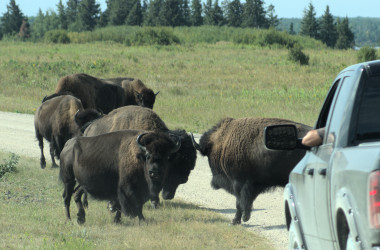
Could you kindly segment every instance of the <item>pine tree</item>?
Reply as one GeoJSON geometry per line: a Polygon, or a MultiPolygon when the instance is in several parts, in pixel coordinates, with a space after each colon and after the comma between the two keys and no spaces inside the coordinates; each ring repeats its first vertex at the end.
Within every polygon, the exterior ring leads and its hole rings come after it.
{"type": "Polygon", "coordinates": [[[67,22],[68,26],[72,25],[72,24],[76,23],[78,14],[79,2],[79,0],[68,0],[67,3],[67,7],[65,13],[66,11],[67,22]]]}
{"type": "Polygon", "coordinates": [[[191,13],[189,5],[189,0],[183,0],[182,7],[182,13],[183,17],[182,24],[180,25],[186,26],[190,26],[191,24],[191,22],[190,17],[191,13]]]}
{"type": "Polygon", "coordinates": [[[204,14],[204,18],[203,20],[205,25],[214,25],[213,14],[212,0],[207,0],[205,5],[204,3],[203,6],[204,14]]]}
{"type": "Polygon", "coordinates": [[[277,15],[275,15],[275,9],[274,4],[273,6],[272,4],[268,6],[267,14],[268,16],[268,26],[274,28],[276,28],[279,24],[279,20],[277,15]]]}
{"type": "Polygon", "coordinates": [[[143,20],[142,9],[140,0],[137,0],[135,3],[135,4],[132,9],[131,9],[127,18],[126,24],[128,25],[135,26],[139,26],[142,24],[143,20]]]}
{"type": "Polygon", "coordinates": [[[191,15],[190,19],[191,21],[191,25],[195,26],[199,26],[203,24],[202,9],[201,1],[199,0],[192,0],[191,11],[191,15]]]}
{"type": "Polygon", "coordinates": [[[8,4],[7,7],[7,11],[3,16],[1,19],[2,27],[2,33],[8,35],[14,35],[18,33],[22,24],[23,20],[27,19],[26,18],[21,11],[19,7],[16,3],[15,0],[10,0],[9,6],[8,4]]]}
{"type": "Polygon", "coordinates": [[[147,12],[146,17],[144,20],[144,24],[148,26],[156,26],[160,25],[160,23],[159,16],[161,7],[163,6],[164,0],[150,0],[150,3],[149,3],[147,12]]]}
{"type": "Polygon", "coordinates": [[[164,4],[160,10],[159,17],[160,22],[159,20],[160,25],[167,26],[171,26],[173,27],[178,26],[182,23],[181,2],[180,0],[164,0],[164,4]]]}
{"type": "Polygon", "coordinates": [[[219,5],[219,1],[217,0],[215,0],[213,8],[213,21],[214,25],[221,26],[225,24],[225,19],[224,17],[222,8],[219,5]]]}
{"type": "Polygon", "coordinates": [[[239,0],[233,0],[227,4],[226,9],[227,7],[226,13],[226,17],[228,26],[236,27],[240,27],[242,23],[242,19],[243,7],[239,0]]]}
{"type": "Polygon", "coordinates": [[[314,5],[313,7],[312,3],[309,3],[309,8],[304,10],[304,15],[301,21],[300,35],[308,36],[313,38],[318,39],[319,37],[319,26],[316,18],[316,14],[314,10],[314,5]]]}
{"type": "Polygon", "coordinates": [[[110,0],[109,13],[109,24],[112,25],[124,25],[129,14],[129,12],[132,8],[132,1],[126,0],[112,0],[111,2],[110,0]]]}
{"type": "Polygon", "coordinates": [[[328,46],[333,48],[335,45],[337,41],[338,36],[336,28],[336,24],[334,24],[334,19],[331,13],[330,12],[329,7],[327,4],[325,12],[321,19],[320,28],[320,38],[324,44],[325,43],[328,46]]]}
{"type": "Polygon", "coordinates": [[[268,28],[268,22],[266,18],[266,12],[264,9],[262,0],[247,0],[243,8],[242,25],[243,27],[264,28],[268,28]]]}
{"type": "Polygon", "coordinates": [[[355,44],[354,35],[350,28],[349,27],[349,22],[348,17],[347,17],[342,20],[341,21],[339,17],[337,20],[337,27],[338,39],[336,43],[336,47],[339,49],[345,49],[352,48],[355,44]]]}
{"type": "Polygon", "coordinates": [[[294,31],[294,25],[292,21],[290,24],[289,30],[289,34],[294,35],[297,33],[294,31]]]}
{"type": "Polygon", "coordinates": [[[92,31],[95,27],[99,18],[100,9],[100,5],[93,0],[81,0],[79,7],[79,13],[78,17],[81,30],[92,31]]]}
{"type": "Polygon", "coordinates": [[[65,31],[68,27],[68,25],[66,13],[64,5],[62,4],[62,0],[60,0],[58,4],[57,3],[58,12],[58,16],[60,24],[60,29],[65,29],[65,31]]]}

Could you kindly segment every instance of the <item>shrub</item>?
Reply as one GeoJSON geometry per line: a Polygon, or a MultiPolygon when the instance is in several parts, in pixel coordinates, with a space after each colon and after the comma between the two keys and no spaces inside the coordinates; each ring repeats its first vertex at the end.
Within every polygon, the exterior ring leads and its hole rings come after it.
{"type": "Polygon", "coordinates": [[[246,33],[242,34],[238,34],[233,37],[233,42],[236,44],[243,44],[247,45],[250,44],[254,44],[256,38],[255,34],[251,33],[246,33]]]}
{"type": "Polygon", "coordinates": [[[309,63],[309,56],[305,55],[302,50],[302,48],[299,44],[295,44],[294,46],[289,48],[289,52],[288,57],[291,61],[300,63],[300,65],[308,65],[309,63]]]}
{"type": "Polygon", "coordinates": [[[164,45],[179,44],[180,42],[177,36],[174,35],[172,31],[166,28],[143,28],[143,29],[136,31],[132,36],[127,38],[125,42],[128,45],[164,45]]]}
{"type": "Polygon", "coordinates": [[[357,53],[357,59],[359,63],[362,62],[376,60],[377,58],[377,52],[375,48],[367,46],[363,46],[365,47],[360,48],[358,52],[357,53]]]}
{"type": "Polygon", "coordinates": [[[273,29],[269,29],[262,32],[258,42],[262,47],[269,46],[276,44],[280,45],[281,46],[290,48],[293,47],[295,42],[293,40],[288,33],[284,32],[277,31],[273,29]]]}
{"type": "Polygon", "coordinates": [[[51,30],[47,32],[46,32],[44,36],[45,41],[47,42],[56,43],[61,43],[65,44],[70,43],[70,39],[68,35],[67,31],[63,30],[51,30]]]}
{"type": "Polygon", "coordinates": [[[0,164],[0,178],[3,177],[6,173],[11,172],[15,172],[16,170],[16,164],[17,164],[20,157],[17,155],[13,153],[12,153],[9,159],[4,159],[5,162],[2,164],[0,164]]]}

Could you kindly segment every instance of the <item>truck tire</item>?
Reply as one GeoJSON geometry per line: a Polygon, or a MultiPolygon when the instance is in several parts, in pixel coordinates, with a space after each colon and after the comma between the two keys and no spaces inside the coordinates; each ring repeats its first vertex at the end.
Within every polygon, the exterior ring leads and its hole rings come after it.
{"type": "Polygon", "coordinates": [[[289,228],[288,241],[288,249],[292,249],[296,250],[301,249],[301,247],[297,239],[296,235],[295,226],[293,220],[292,220],[289,228]]]}

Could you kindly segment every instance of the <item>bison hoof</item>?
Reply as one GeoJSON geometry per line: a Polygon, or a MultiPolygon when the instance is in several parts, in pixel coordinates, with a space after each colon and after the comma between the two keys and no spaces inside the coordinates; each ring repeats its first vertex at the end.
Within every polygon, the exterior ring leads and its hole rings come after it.
{"type": "Polygon", "coordinates": [[[241,220],[236,218],[234,218],[231,223],[233,225],[237,225],[241,224],[241,220]]]}
{"type": "Polygon", "coordinates": [[[77,218],[77,222],[80,226],[81,225],[85,223],[85,217],[79,217],[77,218]]]}
{"type": "Polygon", "coordinates": [[[159,205],[159,201],[151,201],[151,204],[152,208],[157,209],[159,205]]]}
{"type": "Polygon", "coordinates": [[[58,168],[59,166],[58,165],[54,163],[54,165],[53,163],[51,168],[58,168]]]}
{"type": "Polygon", "coordinates": [[[45,161],[41,161],[40,164],[41,168],[44,169],[45,169],[46,166],[46,162],[45,161]]]}
{"type": "Polygon", "coordinates": [[[250,216],[250,213],[246,213],[244,212],[242,217],[244,222],[247,222],[250,218],[251,214],[250,216]]]}

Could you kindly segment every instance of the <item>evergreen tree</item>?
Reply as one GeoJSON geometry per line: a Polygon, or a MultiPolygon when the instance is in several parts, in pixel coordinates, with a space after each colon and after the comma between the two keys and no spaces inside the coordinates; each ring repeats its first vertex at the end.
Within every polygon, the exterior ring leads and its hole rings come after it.
{"type": "Polygon", "coordinates": [[[67,3],[67,7],[65,13],[66,13],[67,21],[67,25],[69,26],[75,24],[77,20],[79,4],[79,0],[68,0],[67,3]]]}
{"type": "Polygon", "coordinates": [[[320,28],[320,39],[321,39],[323,43],[330,47],[334,47],[337,41],[338,35],[337,36],[336,24],[334,24],[334,19],[331,13],[330,12],[329,7],[327,4],[325,12],[321,19],[320,28]]]}
{"type": "Polygon", "coordinates": [[[146,16],[146,17],[144,20],[144,24],[148,26],[156,26],[160,25],[159,14],[160,14],[160,10],[164,2],[164,0],[150,0],[150,2],[148,6],[148,10],[146,16]]]}
{"type": "Polygon", "coordinates": [[[65,31],[68,27],[68,25],[66,13],[64,5],[62,4],[62,0],[60,0],[57,6],[58,10],[58,16],[60,25],[60,29],[65,29],[65,31]]]}
{"type": "Polygon", "coordinates": [[[353,47],[355,44],[354,35],[350,28],[349,27],[349,21],[347,17],[342,20],[341,21],[339,17],[337,20],[337,27],[338,39],[336,43],[336,47],[339,49],[344,49],[353,48],[353,47]]]}
{"type": "Polygon", "coordinates": [[[239,0],[233,0],[227,4],[226,8],[226,19],[228,26],[236,27],[240,27],[242,23],[242,17],[243,7],[239,0]]]}
{"type": "Polygon", "coordinates": [[[79,7],[79,12],[78,14],[79,22],[81,30],[92,31],[95,27],[98,21],[99,17],[100,9],[100,5],[93,0],[81,0],[79,7]]]}
{"type": "Polygon", "coordinates": [[[140,0],[136,0],[138,1],[135,1],[135,4],[132,9],[131,9],[127,18],[126,24],[128,25],[135,26],[139,26],[141,25],[143,21],[142,8],[140,0]]]}
{"type": "Polygon", "coordinates": [[[132,5],[132,1],[126,0],[112,0],[111,2],[110,0],[109,13],[109,24],[112,25],[124,25],[129,14],[129,12],[132,8],[134,4],[132,5]]]}
{"type": "Polygon", "coordinates": [[[279,24],[279,20],[277,16],[276,14],[275,16],[275,9],[274,4],[273,6],[272,4],[268,6],[267,14],[268,16],[268,26],[274,28],[276,28],[279,24]]]}
{"type": "Polygon", "coordinates": [[[143,23],[146,18],[148,11],[148,7],[147,0],[143,0],[142,3],[143,3],[142,5],[142,9],[143,23]]]}
{"type": "Polygon", "coordinates": [[[294,31],[294,25],[292,21],[290,24],[289,30],[289,34],[294,35],[297,33],[294,31]]]}
{"type": "Polygon", "coordinates": [[[190,16],[191,14],[189,5],[189,1],[187,0],[183,0],[182,7],[182,11],[181,11],[183,16],[182,19],[183,19],[182,21],[182,25],[186,26],[190,26],[191,24],[190,16]]]}
{"type": "Polygon", "coordinates": [[[30,28],[31,29],[31,33],[33,40],[37,40],[42,39],[47,31],[55,29],[59,29],[60,25],[59,17],[58,16],[54,11],[46,11],[45,15],[40,8],[38,14],[36,17],[30,28]]]}
{"type": "Polygon", "coordinates": [[[178,26],[182,23],[181,2],[180,0],[164,0],[164,4],[160,10],[159,17],[159,24],[165,26],[171,26],[173,27],[178,26]]]}
{"type": "Polygon", "coordinates": [[[212,13],[213,13],[213,21],[214,25],[221,26],[225,24],[225,19],[224,17],[222,8],[219,5],[219,4],[218,0],[215,0],[212,13]]]}
{"type": "Polygon", "coordinates": [[[21,11],[15,1],[16,0],[10,0],[9,6],[8,4],[7,7],[7,11],[3,16],[1,19],[2,27],[2,32],[5,36],[5,34],[10,35],[14,35],[18,33],[22,24],[23,20],[26,20],[26,18],[21,11]]]}
{"type": "Polygon", "coordinates": [[[268,22],[266,18],[266,12],[263,6],[263,1],[261,0],[247,0],[243,8],[242,25],[243,27],[264,28],[268,28],[268,22]]]}
{"type": "Polygon", "coordinates": [[[312,3],[309,3],[309,8],[304,10],[304,15],[301,21],[301,25],[300,32],[301,35],[308,36],[317,39],[319,38],[319,26],[316,18],[316,14],[314,10],[314,5],[313,7],[312,3]]]}
{"type": "Polygon", "coordinates": [[[203,24],[202,9],[201,1],[199,0],[192,0],[191,11],[191,15],[190,19],[191,21],[191,25],[195,26],[199,26],[203,24]]]}
{"type": "Polygon", "coordinates": [[[214,25],[213,14],[212,0],[207,0],[205,5],[204,3],[203,6],[204,14],[204,18],[203,20],[205,25],[214,25]]]}

